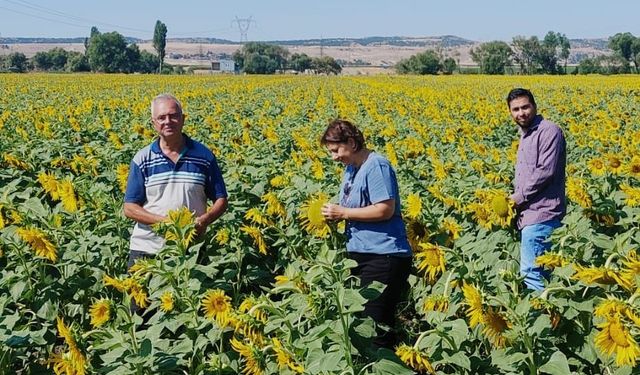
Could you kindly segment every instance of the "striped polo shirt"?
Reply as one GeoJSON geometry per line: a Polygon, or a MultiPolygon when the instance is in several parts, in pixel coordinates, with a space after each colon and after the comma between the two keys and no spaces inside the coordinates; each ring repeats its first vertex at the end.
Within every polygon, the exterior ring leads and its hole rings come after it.
{"type": "MultiPolygon", "coordinates": [[[[180,155],[176,163],[167,157],[161,150],[158,139],[138,152],[131,161],[124,202],[140,204],[143,208],[152,213],[160,215],[165,215],[171,210],[187,207],[198,216],[204,214],[207,209],[207,199],[215,200],[227,196],[225,184],[214,154],[204,145],[184,135],[185,139],[185,148],[180,155]]],[[[149,225],[136,223],[131,236],[130,249],[155,254],[164,246],[164,239],[154,233],[149,225]]]]}

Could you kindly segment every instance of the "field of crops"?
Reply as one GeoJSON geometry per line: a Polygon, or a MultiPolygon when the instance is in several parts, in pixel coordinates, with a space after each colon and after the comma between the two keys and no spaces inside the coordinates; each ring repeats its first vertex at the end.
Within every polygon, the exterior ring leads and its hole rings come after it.
{"type": "Polygon", "coordinates": [[[640,77],[493,77],[471,76],[429,77],[196,77],[69,75],[0,75],[0,373],[115,374],[356,374],[467,373],[631,374],[640,360],[640,223],[640,77]],[[326,225],[317,209],[325,200],[336,200],[342,169],[317,142],[328,121],[337,117],[350,119],[364,130],[369,147],[387,156],[396,167],[405,218],[415,253],[410,295],[400,314],[402,344],[396,350],[369,355],[361,349],[374,333],[372,321],[357,316],[366,298],[376,294],[375,288],[361,289],[349,275],[353,262],[344,259],[344,241],[340,226],[326,225]],[[228,187],[230,208],[210,229],[204,242],[192,242],[193,222],[188,212],[176,212],[160,229],[169,241],[159,256],[126,270],[129,235],[133,225],[121,212],[130,159],[154,137],[148,106],[153,96],[169,91],[182,100],[187,117],[185,131],[215,151],[228,187]],[[518,273],[519,241],[508,216],[498,216],[490,206],[494,197],[509,194],[518,137],[503,98],[515,85],[530,88],[536,96],[540,113],[563,127],[568,144],[567,173],[568,212],[563,227],[554,233],[552,251],[538,261],[553,271],[549,286],[541,293],[522,289],[518,273]],[[130,312],[131,300],[147,307],[145,319],[130,312]]]}

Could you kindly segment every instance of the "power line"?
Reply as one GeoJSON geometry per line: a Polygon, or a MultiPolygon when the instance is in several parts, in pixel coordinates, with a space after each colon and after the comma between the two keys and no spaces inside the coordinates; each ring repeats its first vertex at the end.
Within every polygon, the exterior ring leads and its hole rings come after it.
{"type": "Polygon", "coordinates": [[[147,29],[140,29],[128,27],[120,25],[113,24],[91,19],[80,17],[54,9],[42,6],[35,4],[22,0],[1,0],[9,3],[27,8],[40,12],[58,17],[69,19],[76,21],[86,22],[96,24],[113,27],[120,29],[122,29],[139,32],[148,33],[151,31],[147,29]]]}
{"type": "Polygon", "coordinates": [[[13,9],[7,8],[0,6],[0,9],[2,9],[19,14],[25,15],[27,16],[36,18],[52,22],[57,23],[65,24],[71,26],[85,28],[86,30],[87,26],[86,25],[82,25],[74,24],[59,20],[56,20],[27,13],[23,12],[13,9]]]}

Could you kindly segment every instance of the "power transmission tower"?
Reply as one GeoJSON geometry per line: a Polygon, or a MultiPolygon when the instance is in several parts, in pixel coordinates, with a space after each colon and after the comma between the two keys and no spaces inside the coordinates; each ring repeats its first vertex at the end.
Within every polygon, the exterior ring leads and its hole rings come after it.
{"type": "Polygon", "coordinates": [[[255,24],[255,21],[251,19],[253,18],[251,16],[248,18],[238,18],[236,15],[235,20],[232,20],[232,27],[234,23],[236,24],[240,32],[240,42],[243,43],[248,42],[247,33],[252,22],[255,24]]]}

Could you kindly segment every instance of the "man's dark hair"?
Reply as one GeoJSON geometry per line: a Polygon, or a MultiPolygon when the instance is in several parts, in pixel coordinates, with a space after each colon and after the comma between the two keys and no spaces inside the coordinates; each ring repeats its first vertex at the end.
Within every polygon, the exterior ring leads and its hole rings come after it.
{"type": "Polygon", "coordinates": [[[517,98],[522,97],[527,97],[532,105],[535,107],[537,107],[533,94],[529,90],[522,88],[513,88],[509,93],[506,99],[507,101],[507,105],[510,106],[511,101],[512,101],[517,98]]]}
{"type": "Polygon", "coordinates": [[[350,137],[355,141],[355,152],[365,147],[365,142],[363,134],[357,127],[347,120],[337,119],[330,122],[328,126],[320,140],[321,144],[325,145],[328,143],[347,143],[350,137]]]}

